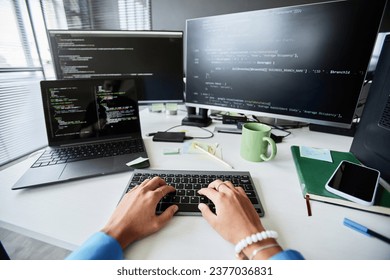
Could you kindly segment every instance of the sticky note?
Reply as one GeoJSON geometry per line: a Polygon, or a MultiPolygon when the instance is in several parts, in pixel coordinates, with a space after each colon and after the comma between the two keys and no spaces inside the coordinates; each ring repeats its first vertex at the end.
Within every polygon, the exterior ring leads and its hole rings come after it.
{"type": "Polygon", "coordinates": [[[319,160],[330,162],[333,162],[330,151],[329,149],[316,148],[303,146],[300,146],[300,156],[302,157],[319,160]]]}

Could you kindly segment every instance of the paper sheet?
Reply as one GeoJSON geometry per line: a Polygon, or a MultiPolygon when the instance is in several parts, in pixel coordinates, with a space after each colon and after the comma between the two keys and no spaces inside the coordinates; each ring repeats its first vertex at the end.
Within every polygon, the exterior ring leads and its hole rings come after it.
{"type": "Polygon", "coordinates": [[[136,159],[127,163],[125,164],[130,167],[131,166],[133,166],[148,160],[148,158],[146,158],[140,157],[136,159]]]}

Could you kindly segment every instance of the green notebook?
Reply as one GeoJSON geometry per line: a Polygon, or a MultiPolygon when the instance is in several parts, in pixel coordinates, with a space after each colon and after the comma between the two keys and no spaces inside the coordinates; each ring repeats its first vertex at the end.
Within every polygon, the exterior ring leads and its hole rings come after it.
{"type": "Polygon", "coordinates": [[[331,151],[331,154],[333,162],[329,162],[302,157],[300,155],[300,150],[299,146],[291,146],[291,150],[298,176],[301,185],[303,196],[309,195],[310,199],[344,206],[358,209],[370,212],[390,215],[390,192],[385,189],[381,186],[378,188],[374,206],[366,206],[347,200],[327,191],[325,185],[342,160],[350,161],[356,163],[360,163],[353,154],[348,152],[331,151]]]}

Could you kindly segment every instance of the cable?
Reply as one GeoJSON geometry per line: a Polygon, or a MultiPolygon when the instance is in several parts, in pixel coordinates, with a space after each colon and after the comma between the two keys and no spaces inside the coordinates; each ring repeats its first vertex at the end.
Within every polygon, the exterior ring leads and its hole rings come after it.
{"type": "MultiPolygon", "coordinates": [[[[185,139],[189,140],[190,139],[209,139],[213,137],[214,137],[214,133],[211,131],[201,127],[197,127],[209,133],[211,135],[209,136],[204,137],[200,136],[196,137],[197,136],[191,137],[186,137],[185,139]]],[[[178,127],[182,127],[184,125],[178,125],[167,129],[167,130],[164,131],[167,132],[173,129],[178,127]]]]}

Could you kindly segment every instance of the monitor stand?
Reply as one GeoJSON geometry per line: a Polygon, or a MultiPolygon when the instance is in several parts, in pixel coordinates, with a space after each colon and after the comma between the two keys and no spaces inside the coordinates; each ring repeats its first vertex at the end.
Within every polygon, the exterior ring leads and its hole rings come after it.
{"type": "Polygon", "coordinates": [[[206,109],[200,108],[198,113],[196,112],[196,108],[194,107],[189,107],[188,105],[187,110],[187,117],[185,117],[182,121],[182,125],[194,126],[201,127],[205,127],[209,126],[212,122],[212,120],[208,115],[208,109],[206,109]]]}
{"type": "Polygon", "coordinates": [[[321,132],[339,135],[348,136],[353,137],[355,133],[356,127],[356,123],[353,123],[351,127],[352,128],[343,128],[327,126],[323,125],[311,124],[309,125],[309,129],[312,131],[321,132]]]}
{"type": "MultiPolygon", "coordinates": [[[[352,128],[344,128],[334,127],[323,125],[312,124],[308,124],[309,126],[310,131],[313,131],[326,133],[353,137],[355,132],[356,127],[356,123],[353,123],[351,127],[352,128]]],[[[257,117],[257,119],[263,123],[270,125],[285,127],[285,126],[298,127],[305,124],[305,123],[293,121],[264,117],[257,117]]]]}
{"type": "Polygon", "coordinates": [[[256,116],[252,116],[259,122],[268,125],[278,127],[285,127],[285,129],[292,128],[300,127],[306,124],[301,122],[296,121],[281,119],[270,117],[256,116]]]}

